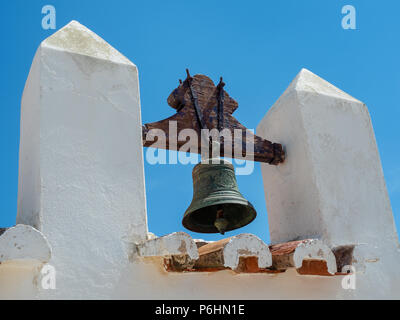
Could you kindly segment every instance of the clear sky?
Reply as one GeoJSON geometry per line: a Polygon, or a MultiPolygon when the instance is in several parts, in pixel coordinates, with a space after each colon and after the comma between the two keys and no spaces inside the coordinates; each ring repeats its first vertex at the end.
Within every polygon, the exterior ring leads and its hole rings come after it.
{"type": "MultiPolygon", "coordinates": [[[[332,1],[310,0],[252,1],[201,1],[45,0],[0,0],[2,16],[0,22],[1,48],[0,107],[0,228],[15,225],[17,202],[20,100],[33,57],[39,44],[56,30],[42,30],[42,6],[50,4],[56,8],[56,26],[57,30],[72,20],[77,20],[99,35],[136,64],[139,70],[143,123],[157,121],[173,114],[174,110],[167,105],[166,98],[178,84],[178,79],[185,79],[185,68],[190,68],[192,74],[206,74],[216,82],[223,75],[228,93],[240,104],[234,116],[249,128],[255,128],[264,115],[283,92],[303,66],[367,104],[371,115],[397,228],[400,229],[400,131],[399,127],[400,113],[400,45],[399,41],[400,21],[400,2],[392,0],[380,1],[364,0],[332,1]],[[343,16],[341,10],[344,5],[353,5],[356,10],[356,30],[343,30],[341,23],[343,16]]],[[[191,165],[151,165],[145,163],[146,186],[149,230],[158,235],[185,230],[181,224],[181,219],[192,197],[191,165]]],[[[247,227],[225,234],[232,235],[242,232],[250,232],[269,242],[268,223],[260,167],[257,163],[253,175],[238,177],[239,189],[258,211],[257,219],[247,227]]],[[[193,237],[214,240],[223,236],[190,233],[193,237]]]]}

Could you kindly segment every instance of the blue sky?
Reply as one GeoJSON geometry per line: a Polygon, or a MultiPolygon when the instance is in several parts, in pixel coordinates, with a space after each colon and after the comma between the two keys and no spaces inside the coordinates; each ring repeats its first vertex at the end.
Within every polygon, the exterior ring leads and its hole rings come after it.
{"type": "MultiPolygon", "coordinates": [[[[400,171],[399,156],[400,82],[399,1],[350,0],[346,1],[294,0],[268,1],[163,1],[46,0],[2,0],[0,4],[1,65],[0,150],[0,228],[15,224],[17,203],[20,100],[34,54],[40,42],[52,34],[55,30],[43,30],[41,26],[43,5],[51,4],[56,8],[57,30],[72,20],[77,20],[99,35],[139,67],[143,123],[157,121],[173,114],[174,110],[167,105],[166,98],[177,85],[180,78],[185,78],[185,68],[190,68],[192,74],[206,74],[216,81],[222,76],[227,84],[225,88],[240,105],[234,116],[249,128],[255,128],[263,116],[283,92],[303,66],[367,104],[371,115],[397,228],[400,229],[400,171]],[[341,8],[346,4],[354,5],[357,13],[357,30],[344,30],[341,26],[341,8]]],[[[159,235],[182,230],[181,219],[192,198],[191,166],[163,165],[153,166],[146,163],[145,168],[149,230],[159,235]]],[[[226,235],[242,232],[250,232],[269,242],[268,223],[260,167],[257,162],[253,175],[238,177],[239,188],[245,197],[252,202],[259,214],[251,225],[226,235]]],[[[193,237],[214,240],[223,236],[190,233],[193,237]]]]}

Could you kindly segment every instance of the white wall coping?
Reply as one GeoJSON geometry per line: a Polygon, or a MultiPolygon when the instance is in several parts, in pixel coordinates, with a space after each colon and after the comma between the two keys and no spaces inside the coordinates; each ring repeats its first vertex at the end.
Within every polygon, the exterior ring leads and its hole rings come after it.
{"type": "Polygon", "coordinates": [[[51,248],[45,236],[41,232],[30,226],[21,224],[15,226],[7,229],[0,235],[0,264],[7,262],[30,263],[38,263],[43,264],[48,262],[51,257],[51,248]]]}
{"type": "Polygon", "coordinates": [[[261,239],[256,236],[252,234],[244,233],[245,234],[240,234],[231,238],[229,242],[225,246],[223,251],[224,255],[224,265],[232,269],[236,269],[239,264],[239,257],[258,257],[258,268],[266,268],[272,265],[272,256],[269,249],[268,245],[264,243],[261,239]]]}
{"type": "Polygon", "coordinates": [[[148,240],[141,243],[137,246],[139,256],[144,257],[163,257],[167,258],[176,255],[186,255],[193,260],[198,259],[199,256],[196,244],[192,238],[187,233],[183,232],[176,232],[164,236],[148,240]]]}

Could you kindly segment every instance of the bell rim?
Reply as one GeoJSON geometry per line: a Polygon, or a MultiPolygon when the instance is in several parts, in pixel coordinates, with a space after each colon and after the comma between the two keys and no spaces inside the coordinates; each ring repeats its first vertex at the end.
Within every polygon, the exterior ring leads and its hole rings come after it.
{"type": "MultiPolygon", "coordinates": [[[[257,216],[257,212],[254,207],[249,201],[245,200],[241,200],[229,198],[219,198],[219,200],[215,201],[212,206],[223,204],[237,204],[246,207],[251,218],[244,224],[239,227],[226,228],[225,232],[227,232],[241,228],[249,224],[254,221],[257,216]],[[229,202],[226,201],[229,200],[229,202]]],[[[189,217],[197,211],[204,208],[208,207],[207,205],[201,206],[194,210],[190,210],[192,203],[185,212],[182,221],[182,225],[187,229],[193,232],[200,233],[221,233],[213,226],[209,226],[209,230],[208,228],[207,231],[199,231],[199,229],[194,228],[190,227],[192,226],[188,221],[189,217]]]]}

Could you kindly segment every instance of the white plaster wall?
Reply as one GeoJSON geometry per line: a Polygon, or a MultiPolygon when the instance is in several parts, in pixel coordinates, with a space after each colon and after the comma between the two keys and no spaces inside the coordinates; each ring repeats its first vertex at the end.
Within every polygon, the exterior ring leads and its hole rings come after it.
{"type": "Polygon", "coordinates": [[[267,139],[280,142],[284,145],[287,156],[286,162],[278,166],[262,165],[262,170],[270,230],[271,242],[276,243],[313,237],[321,239],[331,247],[342,245],[355,245],[355,266],[358,272],[365,272],[364,280],[360,284],[363,289],[355,293],[357,297],[368,296],[368,291],[375,291],[376,297],[385,297],[399,296],[400,288],[400,279],[398,269],[400,259],[398,238],[370,117],[367,108],[364,104],[307,70],[303,68],[279,99],[270,109],[257,128],[257,133],[267,139]]]}
{"type": "MultiPolygon", "coordinates": [[[[399,265],[392,247],[380,252],[383,258],[373,261],[375,247],[357,249],[359,266],[355,290],[344,290],[341,285],[343,276],[324,277],[299,275],[293,269],[281,274],[236,274],[230,271],[207,273],[166,273],[159,261],[145,262],[136,256],[133,242],[146,240],[147,233],[143,170],[139,92],[136,67],[82,26],[75,22],[56,34],[56,39],[43,41],[36,54],[24,93],[21,118],[21,141],[18,222],[33,225],[45,234],[53,250],[51,263],[57,270],[57,290],[42,290],[36,270],[13,265],[0,265],[0,297],[57,299],[275,299],[400,298],[398,272],[392,272],[399,265]],[[382,268],[392,264],[391,274],[382,273],[382,268]]],[[[276,168],[281,178],[271,182],[281,186],[288,180],[297,188],[308,189],[303,195],[290,191],[281,207],[302,210],[309,208],[313,211],[303,214],[310,219],[321,207],[317,197],[309,199],[309,195],[319,194],[314,178],[304,174],[304,185],[288,178],[295,171],[302,173],[312,170],[310,161],[301,162],[301,157],[293,157],[293,153],[307,155],[306,146],[296,145],[294,137],[285,136],[283,130],[281,135],[270,135],[271,140],[281,141],[287,146],[289,165],[276,168]]],[[[297,225],[301,233],[318,234],[321,227],[328,227],[321,218],[297,225]]],[[[295,110],[287,119],[287,126],[298,132],[299,138],[304,138],[310,133],[301,129],[300,112],[295,110]]],[[[288,219],[277,220],[284,233],[289,233],[288,219]]],[[[373,221],[385,223],[391,220],[385,217],[373,221]]],[[[288,96],[288,100],[291,104],[297,98],[288,96]]]]}
{"type": "MultiPolygon", "coordinates": [[[[371,263],[367,267],[367,271],[356,274],[356,289],[343,290],[342,285],[343,276],[336,276],[328,277],[299,275],[293,268],[282,274],[236,274],[230,271],[224,271],[209,273],[167,273],[161,269],[161,265],[153,261],[148,263],[142,262],[131,263],[119,270],[119,281],[108,287],[108,290],[94,294],[88,291],[80,295],[72,294],[64,288],[57,286],[57,290],[47,290],[47,296],[37,295],[40,290],[40,277],[37,270],[24,268],[0,266],[0,299],[29,299],[36,298],[57,299],[62,298],[93,299],[231,299],[400,299],[398,279],[392,279],[382,275],[382,266],[371,263]]],[[[107,280],[101,273],[102,269],[98,268],[100,285],[107,280]]],[[[77,276],[85,285],[84,278],[77,276]]],[[[80,285],[79,290],[85,291],[80,285]]]]}
{"type": "Polygon", "coordinates": [[[332,246],[363,243],[397,247],[398,240],[373,129],[367,108],[364,104],[304,68],[280,98],[268,112],[257,128],[257,133],[266,138],[284,144],[288,159],[282,165],[272,166],[262,163],[262,168],[270,228],[271,240],[274,243],[313,237],[321,238],[328,244],[332,246]]]}
{"type": "Polygon", "coordinates": [[[38,279],[40,272],[41,265],[31,264],[19,264],[12,261],[0,264],[0,299],[3,300],[28,299],[32,299],[36,297],[39,291],[38,279]]]}
{"type": "Polygon", "coordinates": [[[211,273],[165,273],[155,263],[132,265],[126,272],[126,280],[117,289],[115,298],[126,299],[137,299],[141,298],[148,299],[315,299],[334,298],[342,296],[352,297],[352,292],[341,289],[341,277],[299,276],[295,270],[290,270],[283,274],[236,274],[231,271],[222,271],[211,273]],[[144,280],[138,282],[140,278],[144,280]]]}
{"type": "Polygon", "coordinates": [[[146,238],[147,232],[141,129],[139,84],[136,66],[92,32],[76,22],[73,22],[39,45],[27,82],[22,102],[21,123],[21,137],[18,223],[31,224],[46,235],[53,249],[53,256],[50,262],[57,270],[57,291],[42,291],[39,297],[81,298],[90,296],[94,298],[108,296],[110,290],[119,280],[122,267],[128,264],[132,243],[146,238]]]}
{"type": "Polygon", "coordinates": [[[310,161],[308,161],[307,137],[303,127],[303,122],[299,108],[291,107],[297,104],[297,93],[293,90],[286,90],[274,105],[268,111],[268,117],[264,118],[257,128],[257,134],[269,140],[278,142],[283,145],[286,155],[285,162],[277,166],[261,165],[263,177],[267,208],[271,243],[280,243],[288,241],[312,238],[319,238],[323,229],[323,221],[321,216],[316,214],[320,209],[320,196],[312,174],[313,169],[310,161]],[[285,114],[284,122],[280,114],[285,114]]]}
{"type": "Polygon", "coordinates": [[[39,263],[44,263],[48,262],[51,256],[51,249],[47,240],[42,233],[30,226],[20,224],[8,229],[0,235],[0,264],[9,261],[28,261],[33,260],[39,263]]]}

